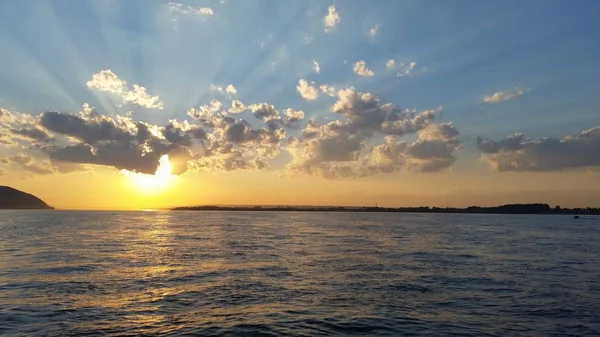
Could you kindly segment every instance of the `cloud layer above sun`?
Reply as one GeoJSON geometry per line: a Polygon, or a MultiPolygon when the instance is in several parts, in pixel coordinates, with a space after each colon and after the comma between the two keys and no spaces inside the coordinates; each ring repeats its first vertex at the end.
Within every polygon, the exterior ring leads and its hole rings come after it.
{"type": "MultiPolygon", "coordinates": [[[[456,159],[456,152],[460,147],[459,133],[452,123],[435,123],[436,110],[421,111],[406,110],[384,102],[371,93],[362,93],[351,87],[337,91],[324,84],[321,89],[333,97],[330,110],[331,122],[319,122],[315,117],[305,121],[305,112],[289,107],[280,110],[271,104],[264,102],[250,104],[229,98],[228,106],[218,99],[187,111],[188,119],[170,121],[164,125],[154,125],[122,115],[108,116],[85,104],[75,113],[46,111],[36,116],[2,109],[0,119],[3,145],[20,149],[24,152],[5,161],[37,174],[61,173],[61,167],[71,166],[71,171],[88,169],[88,165],[98,165],[145,174],[154,174],[161,158],[167,154],[173,167],[173,174],[184,174],[188,169],[231,170],[265,169],[283,150],[292,156],[283,169],[290,173],[315,175],[328,178],[362,177],[380,173],[390,173],[402,170],[437,171],[448,168],[456,159]],[[401,137],[412,134],[418,137],[413,141],[404,141],[401,137]],[[33,153],[40,159],[37,163],[33,156],[24,153],[33,153]]],[[[110,70],[102,70],[86,83],[89,88],[116,95],[126,102],[150,109],[162,109],[163,105],[158,96],[150,96],[143,87],[136,84],[129,90],[126,83],[110,70]]],[[[301,79],[296,89],[304,99],[314,100],[319,97],[317,87],[301,79]]],[[[224,87],[212,85],[209,89],[228,97],[236,94],[236,88],[231,84],[224,87]]]]}
{"type": "MultiPolygon", "coordinates": [[[[428,31],[400,30],[388,13],[401,13],[406,21],[410,15],[395,9],[402,4],[386,3],[380,6],[391,8],[370,13],[364,8],[369,2],[338,1],[329,3],[315,2],[270,5],[259,10],[249,2],[208,1],[197,2],[135,2],[112,6],[86,1],[99,29],[79,32],[69,28],[51,35],[70,48],[60,57],[31,51],[33,43],[22,36],[33,36],[22,26],[23,34],[0,36],[20,47],[7,56],[27,61],[31,72],[11,72],[13,78],[23,77],[12,93],[26,93],[17,99],[0,97],[0,174],[39,175],[62,174],[93,170],[98,166],[135,173],[154,174],[162,157],[168,156],[174,175],[200,170],[211,171],[264,170],[281,177],[312,176],[328,179],[341,179],[399,175],[403,172],[448,172],[458,167],[482,165],[492,174],[503,171],[553,171],[600,166],[600,121],[592,115],[562,131],[560,126],[570,121],[555,112],[551,131],[546,132],[540,122],[547,98],[562,91],[548,89],[555,79],[544,78],[542,69],[536,76],[526,76],[481,50],[469,50],[470,44],[485,43],[487,50],[495,49],[472,28],[454,32],[432,43],[428,31]],[[53,102],[31,111],[22,111],[14,101],[36,100],[53,102]],[[269,16],[280,23],[252,19],[261,15],[269,16]],[[107,41],[119,40],[121,49],[110,47],[107,41]],[[492,58],[501,66],[483,66],[492,58]],[[103,36],[86,45],[88,36],[103,36]],[[83,56],[87,48],[94,48],[95,54],[83,56]],[[72,72],[62,62],[69,60],[72,72]],[[525,111],[538,112],[530,117],[525,111]]],[[[510,42],[503,41],[498,56],[514,47],[510,42]]],[[[12,88],[9,78],[1,77],[3,88],[12,88]]],[[[497,27],[490,23],[481,35],[497,27]]],[[[590,95],[581,95],[581,101],[592,100],[590,95]]],[[[461,21],[457,18],[452,27],[461,27],[461,21]]],[[[514,45],[527,45],[528,41],[519,40],[514,45]]],[[[48,30],[58,29],[59,25],[47,25],[48,30]]],[[[528,61],[528,70],[538,63],[528,61]]]]}

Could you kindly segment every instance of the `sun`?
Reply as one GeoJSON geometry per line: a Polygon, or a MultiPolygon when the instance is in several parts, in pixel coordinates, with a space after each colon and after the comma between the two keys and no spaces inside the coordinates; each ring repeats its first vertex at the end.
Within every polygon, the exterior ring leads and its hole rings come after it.
{"type": "Polygon", "coordinates": [[[171,174],[172,170],[168,155],[165,155],[160,158],[158,167],[154,175],[145,174],[122,170],[121,173],[125,175],[134,189],[145,194],[157,194],[164,190],[171,185],[172,185],[176,178],[175,176],[171,174]]]}

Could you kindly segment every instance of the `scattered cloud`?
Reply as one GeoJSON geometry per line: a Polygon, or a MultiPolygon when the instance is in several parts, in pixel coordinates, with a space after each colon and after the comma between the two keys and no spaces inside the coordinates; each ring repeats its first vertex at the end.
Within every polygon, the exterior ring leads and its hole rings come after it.
{"type": "Polygon", "coordinates": [[[180,14],[185,15],[194,15],[202,17],[213,16],[214,14],[213,10],[209,7],[196,7],[186,6],[180,3],[170,2],[165,5],[168,11],[172,13],[180,14]]]}
{"type": "Polygon", "coordinates": [[[308,81],[304,79],[300,79],[297,88],[298,91],[303,98],[307,100],[314,100],[318,98],[318,92],[317,88],[311,85],[308,81]]]}
{"type": "Polygon", "coordinates": [[[389,70],[395,69],[396,65],[396,61],[392,59],[391,59],[386,62],[386,68],[389,70]]]}
{"type": "Polygon", "coordinates": [[[210,118],[212,116],[218,113],[224,105],[218,100],[214,99],[207,104],[200,106],[198,110],[193,108],[188,111],[188,115],[196,119],[210,118]]]}
{"type": "Polygon", "coordinates": [[[233,96],[237,94],[237,89],[231,84],[228,85],[224,87],[218,86],[214,84],[210,84],[209,89],[212,91],[217,92],[221,94],[229,96],[233,96]]]}
{"type": "Polygon", "coordinates": [[[499,141],[495,141],[481,137],[477,137],[477,146],[483,154],[481,158],[497,171],[554,171],[572,168],[591,167],[600,167],[600,125],[596,127],[583,131],[578,135],[561,138],[544,138],[537,140],[532,140],[519,133],[507,137],[499,141]]]}
{"type": "Polygon", "coordinates": [[[337,91],[335,87],[331,85],[325,84],[320,86],[320,91],[323,93],[332,97],[336,97],[337,95],[337,91]]]}
{"type": "Polygon", "coordinates": [[[319,74],[321,70],[319,63],[315,60],[313,58],[313,62],[312,60],[314,67],[314,69],[317,74],[319,74]]]}
{"type": "Polygon", "coordinates": [[[399,77],[408,76],[412,74],[415,69],[417,65],[417,63],[413,61],[406,64],[402,62],[398,63],[393,59],[389,59],[386,63],[386,68],[391,71],[391,70],[396,71],[396,76],[399,77]]]}
{"type": "Polygon", "coordinates": [[[377,174],[390,173],[402,170],[413,170],[425,172],[438,171],[450,167],[456,159],[456,151],[460,148],[459,133],[452,123],[434,124],[435,110],[419,112],[402,110],[388,103],[381,103],[377,97],[369,93],[361,93],[352,87],[337,92],[337,100],[332,107],[332,112],[345,118],[321,124],[315,119],[310,119],[299,137],[290,137],[287,150],[292,154],[293,160],[288,166],[289,172],[313,175],[330,179],[343,178],[357,178],[377,174]],[[401,136],[417,133],[417,140],[411,143],[399,140],[401,136]],[[380,137],[384,138],[384,144],[374,145],[371,142],[380,137]]]}
{"type": "Polygon", "coordinates": [[[381,27],[381,25],[380,24],[376,24],[375,26],[370,29],[368,33],[370,37],[374,37],[377,36],[381,27]]]}
{"type": "Polygon", "coordinates": [[[266,120],[278,117],[279,116],[279,112],[275,109],[275,106],[267,103],[261,103],[257,104],[253,104],[247,107],[252,111],[253,114],[257,119],[266,120]]]}
{"type": "Polygon", "coordinates": [[[337,12],[335,6],[332,5],[328,7],[328,14],[324,17],[324,21],[325,31],[327,33],[333,30],[336,26],[341,20],[340,16],[337,12]]]}
{"type": "MultiPolygon", "coordinates": [[[[353,88],[338,89],[332,85],[319,85],[300,78],[296,90],[307,100],[317,100],[320,91],[324,94],[335,98],[328,121],[322,123],[315,119],[305,120],[305,111],[288,108],[280,111],[272,104],[265,102],[249,104],[234,99],[227,107],[218,98],[187,111],[190,121],[171,119],[164,125],[157,125],[134,119],[132,114],[102,114],[88,104],[83,104],[81,110],[74,113],[46,111],[36,116],[0,109],[0,136],[7,133],[11,138],[0,138],[0,144],[13,147],[12,155],[3,158],[0,162],[34,174],[64,173],[87,169],[91,165],[108,166],[125,173],[155,174],[161,160],[168,158],[175,174],[182,174],[192,169],[225,170],[257,170],[267,167],[270,161],[285,150],[293,157],[285,168],[287,173],[316,175],[327,178],[355,178],[404,170],[413,170],[422,172],[437,171],[449,168],[456,159],[456,153],[460,148],[459,133],[451,123],[438,124],[434,122],[437,111],[403,110],[389,103],[383,103],[373,94],[360,92],[353,88]],[[249,121],[242,117],[245,111],[250,111],[255,120],[249,121]],[[409,142],[400,139],[408,135],[416,135],[415,139],[409,142]],[[18,153],[19,149],[27,149],[28,154],[18,153]]],[[[135,86],[130,90],[126,82],[108,69],[97,74],[87,83],[88,87],[120,96],[124,101],[140,103],[146,99],[135,86]]],[[[218,93],[232,95],[238,92],[233,85],[223,86],[211,85],[210,89],[218,93]]],[[[361,68],[359,61],[358,73],[369,72],[364,61],[361,68]]]]}
{"type": "Polygon", "coordinates": [[[125,81],[120,79],[115,73],[110,70],[103,70],[98,73],[93,75],[91,80],[86,83],[89,88],[111,93],[121,97],[124,102],[147,108],[163,109],[164,105],[159,96],[152,96],[148,94],[145,87],[134,84],[132,90],[129,90],[125,81]]]}
{"type": "Polygon", "coordinates": [[[353,67],[353,71],[360,76],[367,77],[369,77],[374,76],[374,72],[372,70],[368,69],[365,61],[361,59],[361,61],[356,62],[353,67]]]}
{"type": "Polygon", "coordinates": [[[407,65],[403,64],[403,63],[399,65],[399,70],[397,73],[397,75],[398,77],[407,76],[411,74],[415,68],[417,64],[416,62],[411,62],[407,65]]]}
{"type": "Polygon", "coordinates": [[[231,107],[228,111],[229,113],[234,114],[239,114],[243,112],[247,109],[243,102],[242,102],[238,100],[233,100],[231,106],[231,107]]]}
{"type": "Polygon", "coordinates": [[[491,95],[487,95],[483,97],[482,101],[485,103],[497,103],[505,101],[519,97],[524,95],[530,92],[532,90],[528,89],[516,89],[518,90],[508,91],[499,91],[491,95]]]}

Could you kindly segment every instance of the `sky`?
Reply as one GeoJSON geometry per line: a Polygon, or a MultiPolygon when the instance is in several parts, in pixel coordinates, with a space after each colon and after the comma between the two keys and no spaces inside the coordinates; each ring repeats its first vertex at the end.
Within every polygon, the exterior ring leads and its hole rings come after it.
{"type": "Polygon", "coordinates": [[[133,209],[196,205],[296,205],[463,206],[539,202],[566,207],[600,207],[600,26],[598,1],[510,0],[337,1],[211,0],[199,1],[113,0],[0,1],[0,183],[34,194],[61,209],[133,209]]]}

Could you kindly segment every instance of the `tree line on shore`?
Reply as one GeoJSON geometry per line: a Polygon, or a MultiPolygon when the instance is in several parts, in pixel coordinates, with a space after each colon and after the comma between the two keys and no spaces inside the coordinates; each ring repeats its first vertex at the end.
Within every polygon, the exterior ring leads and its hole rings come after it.
{"type": "Polygon", "coordinates": [[[396,212],[419,213],[464,213],[487,214],[600,214],[600,208],[562,208],[558,205],[554,207],[544,203],[533,203],[531,204],[509,204],[491,207],[472,206],[464,208],[444,207],[446,208],[425,206],[417,207],[363,207],[335,206],[331,207],[325,206],[322,207],[318,206],[203,206],[177,207],[172,210],[216,211],[278,211],[331,212],[396,212]]]}

